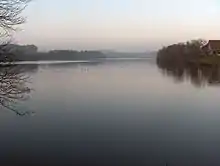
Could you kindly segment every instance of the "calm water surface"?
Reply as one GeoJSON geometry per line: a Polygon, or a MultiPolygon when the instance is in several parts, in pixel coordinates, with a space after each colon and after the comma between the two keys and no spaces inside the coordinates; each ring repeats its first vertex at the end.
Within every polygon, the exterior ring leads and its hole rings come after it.
{"type": "Polygon", "coordinates": [[[132,165],[137,166],[201,166],[220,165],[220,86],[194,86],[189,80],[179,81],[174,78],[165,76],[151,60],[135,60],[127,60],[85,63],[45,64],[37,66],[30,71],[31,81],[30,86],[34,89],[31,100],[17,105],[18,111],[34,111],[31,115],[22,117],[17,115],[13,112],[1,107],[0,116],[0,166],[15,166],[19,165],[36,166],[91,165],[114,166],[132,165]]]}

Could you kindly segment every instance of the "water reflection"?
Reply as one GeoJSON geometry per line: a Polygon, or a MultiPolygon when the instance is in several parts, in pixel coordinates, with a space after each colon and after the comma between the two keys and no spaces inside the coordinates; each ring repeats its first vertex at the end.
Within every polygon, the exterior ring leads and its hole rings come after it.
{"type": "Polygon", "coordinates": [[[216,85],[219,86],[220,84],[220,66],[212,65],[197,65],[193,64],[181,65],[171,65],[167,66],[163,64],[159,64],[159,62],[157,65],[161,70],[164,75],[173,77],[176,80],[174,81],[181,82],[188,81],[188,80],[194,85],[197,87],[212,86],[216,85]]]}
{"type": "Polygon", "coordinates": [[[18,115],[20,116],[24,116],[29,114],[32,113],[28,111],[22,112],[20,109],[19,112],[16,108],[17,104],[18,104],[27,100],[30,98],[31,89],[30,86],[30,78],[28,73],[37,71],[37,66],[35,65],[1,65],[0,68],[0,105],[5,108],[12,111],[18,115]]]}

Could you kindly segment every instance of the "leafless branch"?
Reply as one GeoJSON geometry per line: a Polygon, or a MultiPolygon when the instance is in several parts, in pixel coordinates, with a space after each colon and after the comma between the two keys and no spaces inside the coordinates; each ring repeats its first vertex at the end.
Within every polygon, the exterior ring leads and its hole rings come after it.
{"type": "Polygon", "coordinates": [[[24,23],[25,21],[25,19],[22,15],[21,17],[21,12],[26,8],[27,4],[30,0],[1,0],[0,3],[0,27],[1,31],[0,35],[3,36],[11,35],[10,34],[11,30],[15,30],[16,25],[19,25],[24,23]]]}

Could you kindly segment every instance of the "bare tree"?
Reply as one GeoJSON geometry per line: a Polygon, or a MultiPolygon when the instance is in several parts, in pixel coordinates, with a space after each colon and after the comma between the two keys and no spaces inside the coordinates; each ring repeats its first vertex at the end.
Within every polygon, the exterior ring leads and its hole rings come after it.
{"type": "Polygon", "coordinates": [[[10,39],[12,32],[16,30],[17,26],[25,22],[25,18],[21,14],[27,5],[30,0],[0,0],[0,43],[1,41],[0,48],[0,101],[0,105],[13,111],[19,115],[26,115],[28,112],[21,113],[15,109],[14,105],[19,101],[23,101],[29,98],[30,88],[27,87],[27,81],[28,77],[22,72],[22,68],[18,68],[18,67],[11,64],[6,65],[2,63],[7,62],[13,62],[15,54],[11,52],[10,39]]]}
{"type": "Polygon", "coordinates": [[[0,62],[10,61],[10,62],[14,60],[12,57],[16,56],[14,55],[12,56],[10,49],[12,49],[10,46],[10,40],[11,36],[13,33],[17,28],[17,26],[24,23],[26,19],[21,15],[22,11],[26,8],[27,5],[30,0],[0,0],[0,62]]]}
{"type": "Polygon", "coordinates": [[[11,30],[15,30],[17,25],[23,24],[25,22],[25,18],[22,16],[21,17],[21,12],[24,10],[27,5],[27,3],[31,0],[0,0],[0,22],[1,36],[6,35],[10,35],[11,30]]]}

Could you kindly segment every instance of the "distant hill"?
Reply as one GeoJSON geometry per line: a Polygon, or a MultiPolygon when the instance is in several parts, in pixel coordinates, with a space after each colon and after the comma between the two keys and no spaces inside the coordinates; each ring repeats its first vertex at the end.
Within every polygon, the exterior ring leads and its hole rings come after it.
{"type": "Polygon", "coordinates": [[[38,52],[38,50],[37,46],[33,45],[19,45],[11,44],[4,48],[8,51],[4,51],[13,55],[13,60],[20,61],[49,61],[56,60],[60,61],[79,60],[91,60],[95,59],[112,58],[149,58],[156,59],[156,52],[139,52],[141,53],[135,52],[117,52],[112,50],[94,51],[85,51],[65,50],[54,50],[47,52],[38,52]]]}
{"type": "Polygon", "coordinates": [[[82,51],[64,50],[55,50],[47,52],[38,52],[38,48],[36,46],[32,45],[21,46],[19,45],[8,45],[7,47],[10,53],[14,55],[14,59],[18,61],[34,61],[53,60],[67,61],[70,60],[88,60],[100,58],[105,58],[105,56],[102,52],[98,51],[82,51]]]}
{"type": "Polygon", "coordinates": [[[21,54],[17,56],[16,57],[18,61],[34,61],[51,60],[58,60],[62,61],[73,60],[90,60],[100,58],[105,58],[105,56],[103,53],[96,51],[81,51],[83,52],[73,51],[58,50],[49,52],[45,53],[41,53],[39,52],[32,54],[21,54]]]}

